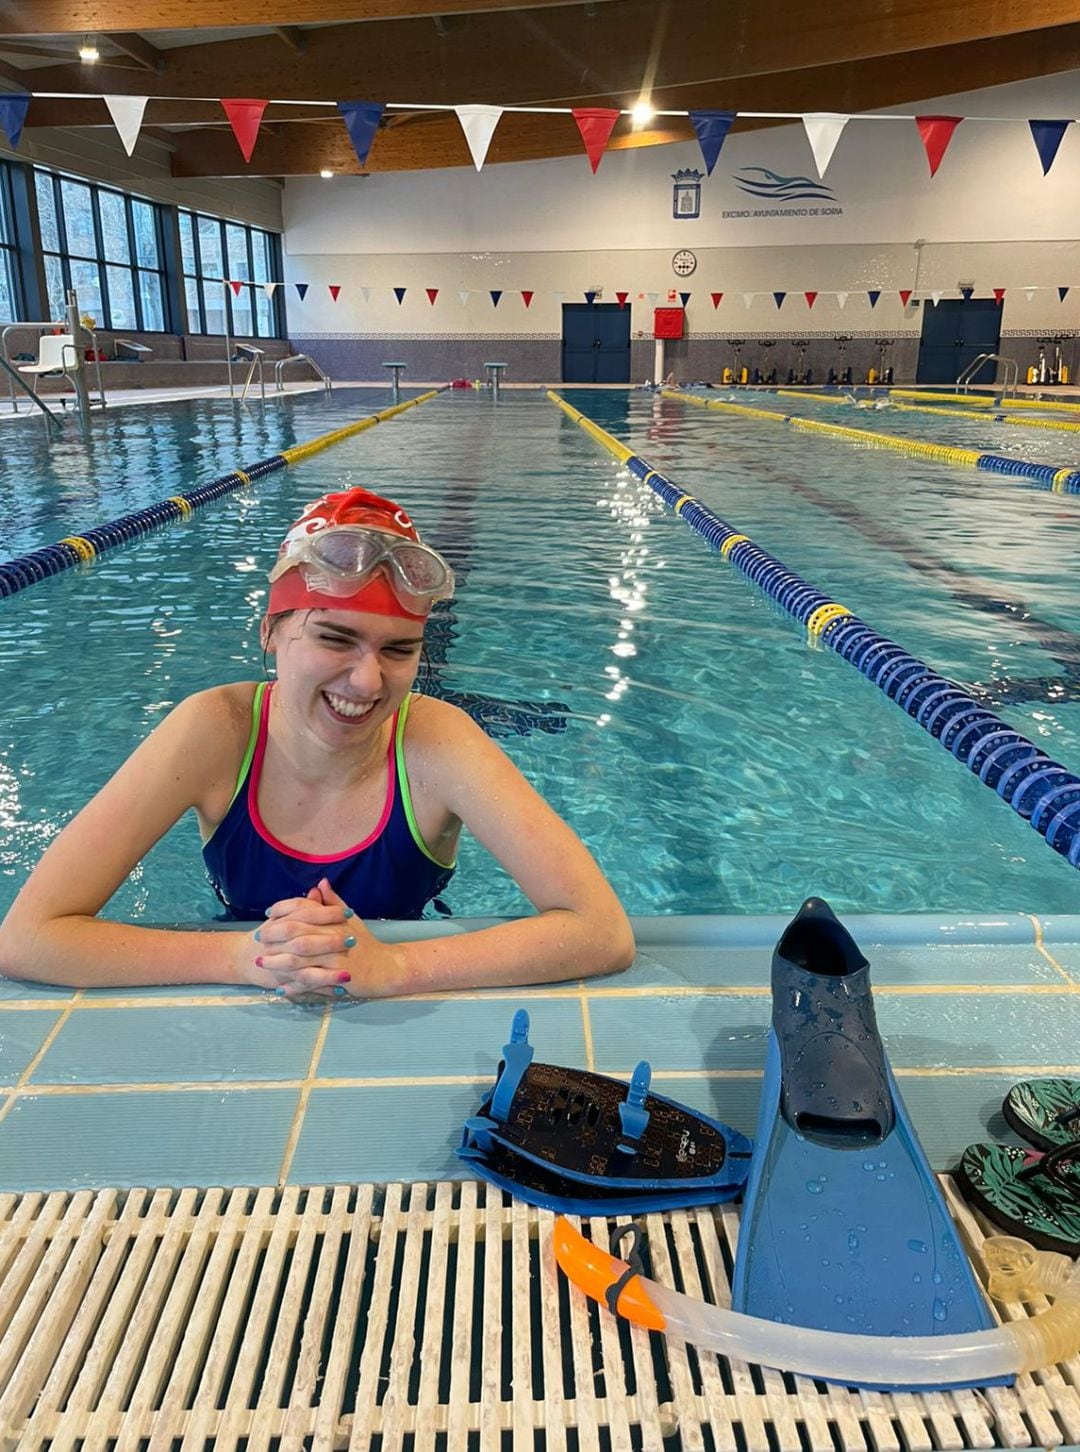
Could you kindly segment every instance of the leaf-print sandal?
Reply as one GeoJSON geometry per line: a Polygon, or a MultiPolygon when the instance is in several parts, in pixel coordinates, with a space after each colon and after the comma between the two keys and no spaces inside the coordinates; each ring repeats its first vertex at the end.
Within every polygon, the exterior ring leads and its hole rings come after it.
{"type": "Polygon", "coordinates": [[[1003,1102],[1002,1109],[1005,1120],[1018,1136],[1042,1150],[1050,1150],[1080,1139],[1080,1079],[1073,1078],[1049,1077],[1024,1081],[1013,1086],[1003,1102]]]}
{"type": "Polygon", "coordinates": [[[989,1143],[970,1145],[964,1152],[957,1172],[971,1202],[999,1227],[1030,1242],[1040,1249],[1059,1252],[1072,1256],[1080,1255],[1080,1141],[1074,1141],[1044,1153],[1015,1146],[989,1143]]]}

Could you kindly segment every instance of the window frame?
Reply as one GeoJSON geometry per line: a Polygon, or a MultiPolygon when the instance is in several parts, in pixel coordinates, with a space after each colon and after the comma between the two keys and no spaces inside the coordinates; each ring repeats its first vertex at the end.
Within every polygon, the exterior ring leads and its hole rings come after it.
{"type": "Polygon", "coordinates": [[[19,213],[15,191],[15,177],[13,165],[5,159],[0,161],[0,218],[6,217],[10,235],[6,237],[0,227],[0,265],[6,266],[14,316],[6,322],[0,319],[0,326],[6,326],[22,319],[26,310],[25,300],[26,292],[23,276],[23,249],[19,226],[19,213]]]}
{"type": "Polygon", "coordinates": [[[225,337],[224,331],[211,331],[207,325],[207,300],[205,283],[220,285],[229,337],[281,339],[285,336],[280,279],[272,276],[265,279],[279,284],[268,299],[270,306],[270,332],[261,332],[256,290],[264,286],[264,282],[255,280],[254,236],[257,232],[268,242],[269,272],[281,272],[281,240],[278,234],[250,223],[178,206],[177,210],[181,241],[178,260],[180,289],[186,299],[188,282],[194,283],[199,309],[199,327],[192,327],[189,314],[189,331],[201,336],[225,337]],[[254,331],[236,332],[236,296],[230,286],[229,240],[228,227],[243,229],[248,277],[242,285],[251,289],[251,315],[254,331]],[[224,276],[219,278],[203,271],[200,222],[210,222],[216,226],[224,276]],[[183,238],[184,217],[190,229],[191,249],[195,272],[188,271],[184,258],[183,238]]]}

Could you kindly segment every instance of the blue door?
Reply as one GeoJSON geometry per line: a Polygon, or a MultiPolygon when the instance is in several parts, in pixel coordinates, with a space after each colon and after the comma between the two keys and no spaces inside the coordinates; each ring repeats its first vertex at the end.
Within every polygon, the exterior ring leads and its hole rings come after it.
{"type": "Polygon", "coordinates": [[[613,304],[563,304],[562,377],[564,383],[628,383],[630,379],[630,351],[631,309],[613,304]]]}
{"type": "MultiPolygon", "coordinates": [[[[958,378],[980,353],[995,353],[999,351],[1002,309],[994,299],[973,299],[967,301],[955,300],[940,301],[936,306],[924,302],[922,328],[916,381],[920,383],[955,385],[958,378]]],[[[969,381],[976,383],[994,383],[997,363],[989,362],[980,367],[969,381]]]]}

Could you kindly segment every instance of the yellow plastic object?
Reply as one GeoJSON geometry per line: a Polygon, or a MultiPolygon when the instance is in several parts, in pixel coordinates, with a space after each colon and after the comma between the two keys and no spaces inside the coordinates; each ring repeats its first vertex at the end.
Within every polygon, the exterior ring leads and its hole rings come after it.
{"type": "Polygon", "coordinates": [[[818,638],[830,622],[842,617],[850,618],[853,613],[846,607],[833,601],[817,608],[810,616],[807,621],[807,630],[812,637],[818,638]]]}
{"type": "Polygon", "coordinates": [[[1029,1371],[1071,1360],[1080,1345],[1080,1300],[1073,1285],[1077,1272],[1070,1257],[1052,1252],[1039,1251],[1022,1239],[1001,1236],[988,1239],[981,1248],[989,1273],[988,1291],[996,1300],[1013,1302],[1028,1301],[1045,1294],[1055,1301],[1053,1305],[1033,1318],[1012,1320],[1007,1327],[1018,1343],[1023,1359],[1022,1370],[1029,1371]]]}
{"type": "MultiPolygon", "coordinates": [[[[628,1269],[627,1263],[615,1258],[582,1236],[564,1216],[556,1219],[553,1234],[553,1245],[556,1262],[572,1283],[586,1295],[604,1306],[608,1290],[628,1269]]],[[[667,1328],[665,1319],[643,1288],[639,1276],[628,1281],[619,1296],[616,1306],[618,1314],[636,1324],[651,1330],[663,1331],[667,1328]]]]}
{"type": "MultiPolygon", "coordinates": [[[[686,504],[694,501],[694,496],[687,494],[683,494],[676,502],[673,507],[675,515],[679,515],[686,504]]],[[[649,475],[643,482],[647,483],[649,475]]],[[[650,471],[651,474],[657,471],[650,471]]]]}
{"type": "Polygon", "coordinates": [[[739,543],[748,541],[750,537],[744,534],[734,534],[725,539],[718,550],[722,558],[728,560],[732,551],[739,543]]]}
{"type": "Polygon", "coordinates": [[[724,385],[731,385],[734,380],[733,370],[729,367],[724,367],[722,371],[721,382],[724,385]]]}
{"type": "Polygon", "coordinates": [[[72,547],[83,561],[92,561],[96,556],[96,551],[93,545],[84,538],[76,536],[68,536],[58,542],[72,547]]]}
{"type": "Polygon", "coordinates": [[[194,514],[193,506],[185,499],[181,496],[170,496],[167,501],[175,504],[180,511],[181,517],[185,520],[192,518],[194,514]]]}
{"type": "Polygon", "coordinates": [[[739,383],[742,385],[746,385],[749,380],[749,369],[745,366],[741,368],[739,375],[739,383]]]}
{"type": "Polygon", "coordinates": [[[553,390],[547,390],[546,396],[597,441],[623,463],[635,456],[634,450],[626,447],[615,438],[597,425],[563,399],[553,390]]]}

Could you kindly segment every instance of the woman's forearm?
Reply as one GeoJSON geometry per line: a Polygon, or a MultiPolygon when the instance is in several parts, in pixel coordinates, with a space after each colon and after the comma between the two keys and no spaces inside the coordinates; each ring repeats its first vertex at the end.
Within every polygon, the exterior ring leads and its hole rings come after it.
{"type": "Polygon", "coordinates": [[[86,916],[55,917],[29,931],[0,927],[0,976],[77,988],[153,986],[176,983],[239,983],[236,967],[238,933],[207,931],[197,932],[150,928],[112,922],[86,916]]]}
{"type": "Polygon", "coordinates": [[[556,908],[538,915],[463,934],[437,937],[401,943],[393,951],[400,970],[391,993],[398,995],[495,986],[548,983],[624,970],[634,959],[634,942],[629,924],[624,916],[590,916],[556,908]]]}

